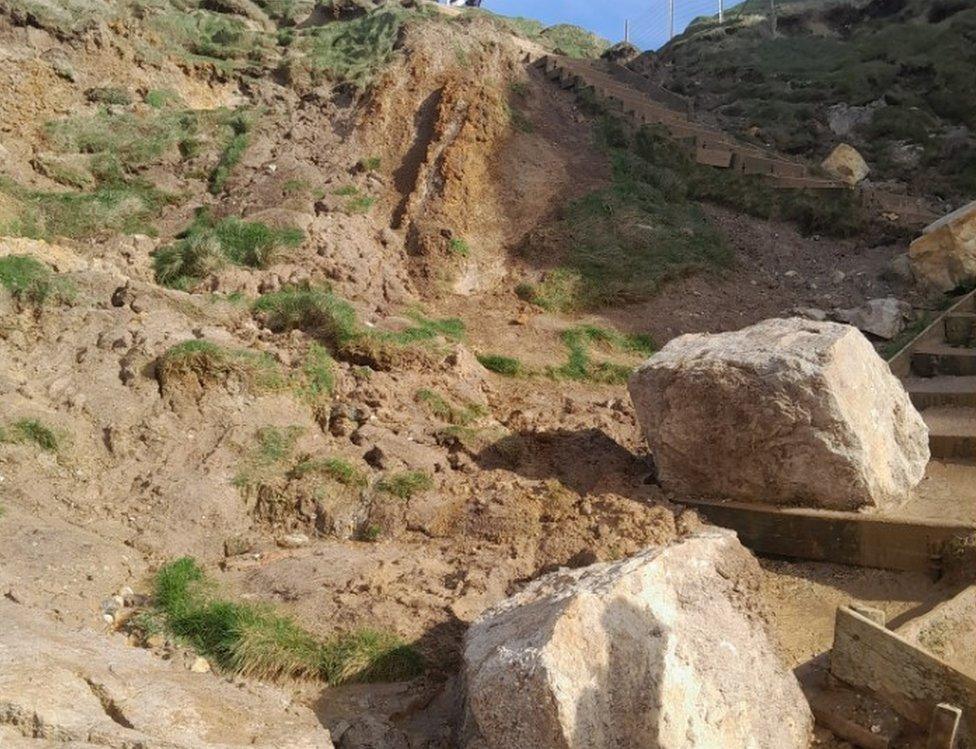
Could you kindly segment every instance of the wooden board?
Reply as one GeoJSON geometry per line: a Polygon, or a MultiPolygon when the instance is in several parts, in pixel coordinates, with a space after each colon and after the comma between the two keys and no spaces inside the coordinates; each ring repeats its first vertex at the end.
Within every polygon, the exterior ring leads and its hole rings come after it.
{"type": "Polygon", "coordinates": [[[900,519],[881,516],[733,502],[724,503],[682,500],[686,504],[697,510],[712,523],[735,530],[743,544],[758,553],[884,569],[927,572],[937,576],[941,571],[941,553],[946,541],[973,533],[975,528],[963,524],[909,519],[900,519]]]}
{"type": "Polygon", "coordinates": [[[961,706],[963,714],[959,732],[963,741],[973,741],[974,714],[976,710],[976,681],[958,671],[937,657],[850,608],[842,607],[837,610],[834,642],[830,658],[830,669],[832,675],[853,687],[870,691],[912,722],[927,727],[940,704],[945,703],[961,706]]]}

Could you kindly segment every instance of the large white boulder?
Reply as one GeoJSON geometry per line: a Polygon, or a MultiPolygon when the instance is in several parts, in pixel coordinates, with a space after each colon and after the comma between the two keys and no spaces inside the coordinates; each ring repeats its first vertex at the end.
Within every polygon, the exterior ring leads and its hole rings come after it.
{"type": "Polygon", "coordinates": [[[685,335],[670,342],[634,372],[628,386],[663,485],[675,493],[700,497],[850,510],[866,506],[887,506],[900,502],[922,479],[929,459],[928,430],[900,383],[861,332],[846,325],[793,318],[768,320],[734,333],[685,335]]]}
{"type": "Polygon", "coordinates": [[[976,283],[976,200],[933,223],[909,247],[909,258],[916,281],[926,288],[946,293],[959,286],[976,283]]]}
{"type": "Polygon", "coordinates": [[[549,574],[483,614],[468,631],[464,655],[467,703],[466,746],[488,749],[700,749],[704,747],[747,749],[807,749],[813,719],[793,674],[777,660],[749,597],[759,575],[758,563],[730,531],[709,528],[668,547],[654,547],[622,561],[549,574]]]}
{"type": "Polygon", "coordinates": [[[296,705],[277,688],[252,684],[239,688],[213,674],[192,672],[175,663],[162,661],[146,650],[128,647],[122,638],[88,631],[74,631],[24,607],[0,598],[0,724],[8,724],[28,738],[55,740],[73,746],[142,747],[146,749],[228,749],[239,747],[274,749],[332,749],[331,737],[310,709],[296,705]]]}

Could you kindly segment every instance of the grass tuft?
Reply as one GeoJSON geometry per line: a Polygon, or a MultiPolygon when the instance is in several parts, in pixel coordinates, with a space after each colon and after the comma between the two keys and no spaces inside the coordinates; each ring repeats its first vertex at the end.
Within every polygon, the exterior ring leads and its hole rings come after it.
{"type": "Polygon", "coordinates": [[[473,403],[466,403],[459,407],[448,402],[445,398],[435,391],[428,389],[422,389],[417,391],[415,399],[422,404],[436,417],[455,426],[464,427],[485,416],[488,412],[483,406],[473,403]]]}
{"type": "Polygon", "coordinates": [[[612,350],[648,356],[654,351],[654,346],[649,337],[640,335],[636,336],[622,334],[615,331],[590,325],[581,325],[562,332],[561,337],[568,350],[567,362],[557,368],[549,369],[549,375],[555,378],[611,384],[621,384],[626,382],[632,371],[632,367],[612,362],[594,362],[591,353],[592,344],[601,345],[612,350]]]}
{"type": "Polygon", "coordinates": [[[366,475],[344,459],[333,457],[322,459],[307,457],[299,461],[289,472],[291,478],[300,479],[310,474],[317,474],[326,476],[345,486],[356,487],[364,487],[368,483],[366,475]]]}
{"type": "Polygon", "coordinates": [[[60,438],[56,432],[36,419],[21,419],[4,428],[0,428],[0,442],[21,444],[28,443],[33,444],[47,452],[57,452],[60,447],[60,438]]]}
{"type": "Polygon", "coordinates": [[[297,329],[313,334],[335,349],[340,348],[364,334],[354,309],[350,304],[326,289],[310,287],[290,286],[278,291],[263,295],[253,305],[254,311],[262,315],[271,329],[279,332],[297,329]]]}
{"type": "Polygon", "coordinates": [[[158,359],[156,371],[157,377],[164,390],[176,384],[185,382],[188,378],[205,385],[226,383],[230,378],[237,378],[248,388],[256,391],[281,389],[285,386],[286,380],[275,360],[268,353],[223,347],[208,341],[190,340],[171,347],[158,359]]]}
{"type": "Polygon", "coordinates": [[[522,375],[525,371],[523,366],[519,360],[515,358],[496,354],[477,355],[478,362],[488,370],[504,376],[515,377],[522,375]]]}
{"type": "Polygon", "coordinates": [[[211,175],[209,188],[211,193],[216,195],[223,191],[234,167],[239,163],[250,142],[250,132],[253,126],[253,122],[250,115],[246,113],[237,113],[229,120],[230,136],[211,175]]]}
{"type": "Polygon", "coordinates": [[[256,268],[268,267],[281,247],[294,247],[300,245],[305,236],[298,228],[274,229],[261,222],[249,222],[233,217],[217,220],[207,208],[198,211],[192,224],[180,234],[177,241],[156,251],[153,258],[156,280],[166,286],[186,290],[191,288],[207,275],[217,270],[227,263],[256,268]]]}
{"type": "Polygon", "coordinates": [[[376,486],[378,490],[392,495],[404,500],[408,500],[417,493],[431,489],[434,485],[433,478],[426,472],[419,470],[413,470],[391,474],[381,479],[376,486]]]}
{"type": "Polygon", "coordinates": [[[285,678],[320,679],[332,685],[356,682],[395,681],[413,678],[422,673],[424,666],[420,655],[396,636],[373,629],[361,629],[321,640],[299,626],[291,618],[278,614],[270,607],[228,600],[220,597],[195,560],[186,556],[163,567],[155,576],[154,601],[168,631],[225,669],[242,675],[278,681],[285,678]]]}
{"type": "Polygon", "coordinates": [[[33,257],[24,255],[9,255],[0,258],[0,284],[19,302],[37,305],[53,302],[70,302],[74,295],[74,290],[70,283],[59,277],[45,265],[33,257]]]}

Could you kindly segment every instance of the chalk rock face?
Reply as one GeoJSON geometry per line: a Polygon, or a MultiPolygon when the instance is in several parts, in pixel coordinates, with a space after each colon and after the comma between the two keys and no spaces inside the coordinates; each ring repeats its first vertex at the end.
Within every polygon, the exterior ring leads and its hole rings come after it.
{"type": "Polygon", "coordinates": [[[863,180],[870,173],[870,168],[857,150],[848,144],[840,144],[833,150],[823,162],[822,166],[829,174],[849,184],[853,185],[863,180]]]}
{"type": "Polygon", "coordinates": [[[89,631],[74,631],[20,605],[0,600],[0,717],[26,737],[67,742],[74,746],[143,747],[147,749],[229,749],[233,747],[263,747],[267,749],[332,749],[330,737],[310,710],[293,706],[280,690],[256,685],[238,688],[211,674],[197,674],[153,656],[150,652],[126,646],[121,639],[89,631]]]}
{"type": "Polygon", "coordinates": [[[976,200],[926,227],[923,234],[912,243],[909,249],[909,258],[916,281],[927,288],[943,292],[952,290],[959,286],[976,282],[976,200]]]}
{"type": "Polygon", "coordinates": [[[579,749],[741,747],[745,749],[807,749],[812,722],[810,711],[795,679],[774,654],[758,616],[750,611],[749,590],[756,587],[759,571],[756,561],[730,531],[709,528],[668,547],[654,547],[621,561],[547,575],[482,615],[468,631],[464,655],[467,693],[467,746],[489,749],[579,749]]]}
{"type": "Polygon", "coordinates": [[[768,320],[736,332],[715,335],[695,334],[675,338],[634,372],[628,386],[663,485],[678,494],[776,504],[792,504],[843,510],[897,504],[922,479],[929,457],[928,430],[902,386],[863,335],[847,325],[790,318],[768,320]]]}

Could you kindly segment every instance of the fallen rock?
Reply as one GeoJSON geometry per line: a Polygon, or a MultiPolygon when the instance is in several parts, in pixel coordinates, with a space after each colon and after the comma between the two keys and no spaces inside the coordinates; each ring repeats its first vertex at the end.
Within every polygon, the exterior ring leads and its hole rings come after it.
{"type": "Polygon", "coordinates": [[[948,292],[960,286],[976,283],[976,200],[929,225],[910,246],[909,255],[913,274],[917,282],[930,289],[942,292],[948,292]]]}
{"type": "Polygon", "coordinates": [[[866,178],[871,170],[864,159],[858,151],[850,145],[841,143],[835,148],[822,163],[822,167],[830,174],[840,180],[852,185],[856,184],[866,178]]]}
{"type": "Polygon", "coordinates": [[[149,651],[128,647],[121,639],[88,631],[76,631],[46,619],[28,608],[0,599],[0,715],[25,736],[87,746],[139,746],[147,749],[257,747],[272,749],[329,749],[333,746],[329,736],[310,709],[296,707],[284,693],[271,687],[248,684],[241,689],[215,677],[191,672],[153,656],[149,651]]]}
{"type": "Polygon", "coordinates": [[[747,593],[757,585],[759,565],[731,532],[710,527],[670,546],[652,547],[626,560],[549,574],[483,614],[467,632],[464,655],[467,696],[466,738],[468,747],[549,749],[741,747],[807,749],[812,723],[810,711],[793,674],[778,661],[747,593]]]}
{"type": "Polygon", "coordinates": [[[860,307],[843,310],[836,310],[833,315],[834,319],[855,326],[860,330],[886,340],[890,340],[896,337],[905,329],[912,314],[912,307],[907,303],[892,297],[870,300],[860,307]]]}
{"type": "Polygon", "coordinates": [[[922,479],[929,457],[928,430],[900,383],[861,332],[850,326],[792,318],[768,320],[736,332],[715,335],[693,334],[674,339],[633,373],[628,387],[656,463],[661,484],[674,493],[778,504],[796,504],[843,510],[897,504],[922,479]]]}

